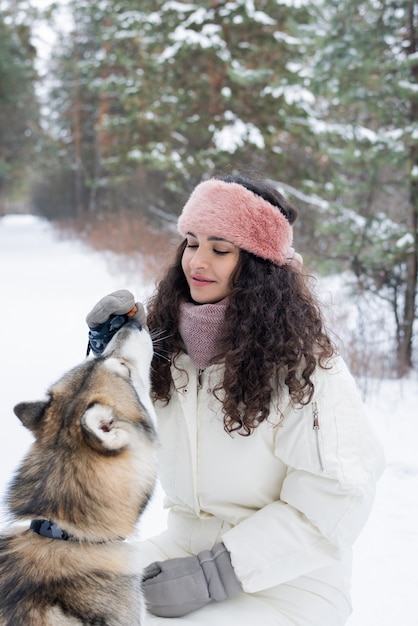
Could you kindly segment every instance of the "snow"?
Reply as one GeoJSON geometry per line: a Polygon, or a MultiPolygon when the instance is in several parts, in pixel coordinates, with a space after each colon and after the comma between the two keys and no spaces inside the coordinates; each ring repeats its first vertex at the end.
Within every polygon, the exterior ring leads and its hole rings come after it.
{"type": "MultiPolygon", "coordinates": [[[[274,98],[278,99],[283,96],[288,105],[299,103],[301,107],[303,103],[308,104],[312,104],[315,102],[315,98],[312,93],[312,92],[296,84],[290,85],[284,85],[286,84],[275,87],[268,86],[263,89],[261,96],[269,94],[274,98]]],[[[289,71],[290,67],[288,67],[289,71]]]]}
{"type": "MultiPolygon", "coordinates": [[[[63,373],[84,359],[87,345],[86,314],[102,296],[116,289],[128,288],[142,301],[150,294],[150,287],[141,280],[139,269],[137,276],[112,273],[112,263],[105,255],[93,252],[77,241],[61,241],[47,222],[33,216],[7,216],[0,219],[0,289],[2,300],[0,324],[1,368],[1,395],[3,431],[0,440],[0,498],[7,483],[32,440],[31,436],[14,415],[13,408],[18,402],[44,399],[46,391],[63,373]]],[[[161,512],[161,495],[158,489],[156,497],[143,524],[142,532],[147,536],[160,531],[164,526],[165,514],[161,512]],[[159,516],[152,516],[154,505],[159,510],[159,516]]],[[[5,522],[4,511],[0,508],[0,528],[5,522]]]]}
{"type": "MultiPolygon", "coordinates": [[[[2,350],[1,369],[2,435],[0,439],[0,495],[5,492],[6,485],[32,439],[14,415],[13,406],[20,401],[42,399],[49,385],[85,357],[86,333],[85,315],[100,297],[115,289],[128,288],[140,299],[145,299],[152,288],[141,279],[140,267],[137,275],[115,271],[110,257],[94,252],[76,240],[62,240],[46,221],[36,217],[20,215],[0,218],[0,286],[2,297],[0,343],[2,350]]],[[[356,544],[353,583],[354,612],[346,626],[392,626],[397,623],[407,626],[416,626],[418,613],[417,574],[418,552],[418,456],[416,452],[418,437],[418,374],[413,371],[408,379],[397,380],[368,381],[366,402],[372,422],[385,447],[387,468],[378,485],[376,501],[368,523],[356,544]]],[[[161,492],[160,488],[142,519],[140,533],[143,539],[161,531],[165,523],[161,492]]],[[[0,514],[0,526],[5,526],[5,517],[0,514]]]]}
{"type": "Polygon", "coordinates": [[[225,126],[221,129],[216,131],[214,125],[209,128],[214,131],[213,140],[217,150],[226,151],[234,153],[236,149],[243,146],[245,141],[248,141],[260,149],[264,149],[264,139],[259,129],[253,123],[245,123],[234,115],[231,111],[226,111],[224,117],[227,122],[225,126]]]}

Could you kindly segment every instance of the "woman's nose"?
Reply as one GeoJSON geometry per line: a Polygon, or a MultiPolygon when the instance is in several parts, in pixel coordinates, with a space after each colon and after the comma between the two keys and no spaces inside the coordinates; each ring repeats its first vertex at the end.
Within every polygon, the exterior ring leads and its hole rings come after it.
{"type": "Polygon", "coordinates": [[[203,250],[199,247],[200,248],[197,248],[193,256],[190,261],[190,266],[195,269],[205,266],[207,262],[206,256],[203,250]]]}

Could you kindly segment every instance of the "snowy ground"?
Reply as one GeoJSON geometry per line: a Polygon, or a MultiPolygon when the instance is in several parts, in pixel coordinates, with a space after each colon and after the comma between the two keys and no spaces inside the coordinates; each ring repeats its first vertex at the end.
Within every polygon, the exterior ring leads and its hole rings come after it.
{"type": "MultiPolygon", "coordinates": [[[[150,287],[141,282],[140,267],[137,276],[112,273],[111,266],[103,255],[91,251],[78,242],[60,241],[47,223],[33,216],[8,216],[0,220],[0,279],[1,309],[0,322],[2,435],[0,439],[0,498],[9,479],[31,441],[31,437],[13,414],[13,407],[18,401],[42,399],[47,387],[66,371],[84,358],[86,346],[85,315],[100,297],[114,289],[128,288],[141,300],[149,293],[150,287]]],[[[387,468],[379,483],[375,506],[367,525],[355,546],[355,561],[353,581],[354,612],[346,626],[415,626],[418,622],[418,454],[418,377],[416,372],[408,380],[369,382],[366,401],[373,424],[386,449],[387,468]]],[[[161,531],[165,518],[161,503],[161,495],[159,491],[144,516],[141,527],[142,538],[161,531]]],[[[0,527],[6,522],[0,512],[0,527]]]]}

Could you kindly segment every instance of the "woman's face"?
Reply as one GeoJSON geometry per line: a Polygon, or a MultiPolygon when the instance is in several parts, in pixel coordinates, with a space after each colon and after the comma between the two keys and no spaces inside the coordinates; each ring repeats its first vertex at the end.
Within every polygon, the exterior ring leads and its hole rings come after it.
{"type": "Polygon", "coordinates": [[[240,252],[239,248],[229,241],[225,239],[198,233],[189,232],[186,236],[187,242],[182,258],[182,268],[190,290],[191,298],[197,303],[201,304],[217,302],[228,296],[231,290],[231,277],[238,263],[240,252]]]}

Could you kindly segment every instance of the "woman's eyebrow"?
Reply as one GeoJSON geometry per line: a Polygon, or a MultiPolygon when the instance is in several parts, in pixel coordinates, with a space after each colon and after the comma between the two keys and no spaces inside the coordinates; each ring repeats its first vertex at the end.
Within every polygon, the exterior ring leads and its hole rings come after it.
{"type": "Polygon", "coordinates": [[[229,243],[233,245],[236,245],[232,242],[224,238],[213,236],[210,237],[208,237],[208,241],[217,241],[229,243]]]}
{"type": "MultiPolygon", "coordinates": [[[[217,241],[229,243],[233,245],[236,245],[232,242],[224,238],[215,236],[210,236],[209,238],[208,236],[208,241],[217,241]]],[[[193,238],[197,239],[197,237],[193,232],[189,231],[187,231],[185,236],[189,236],[193,238]]]]}

